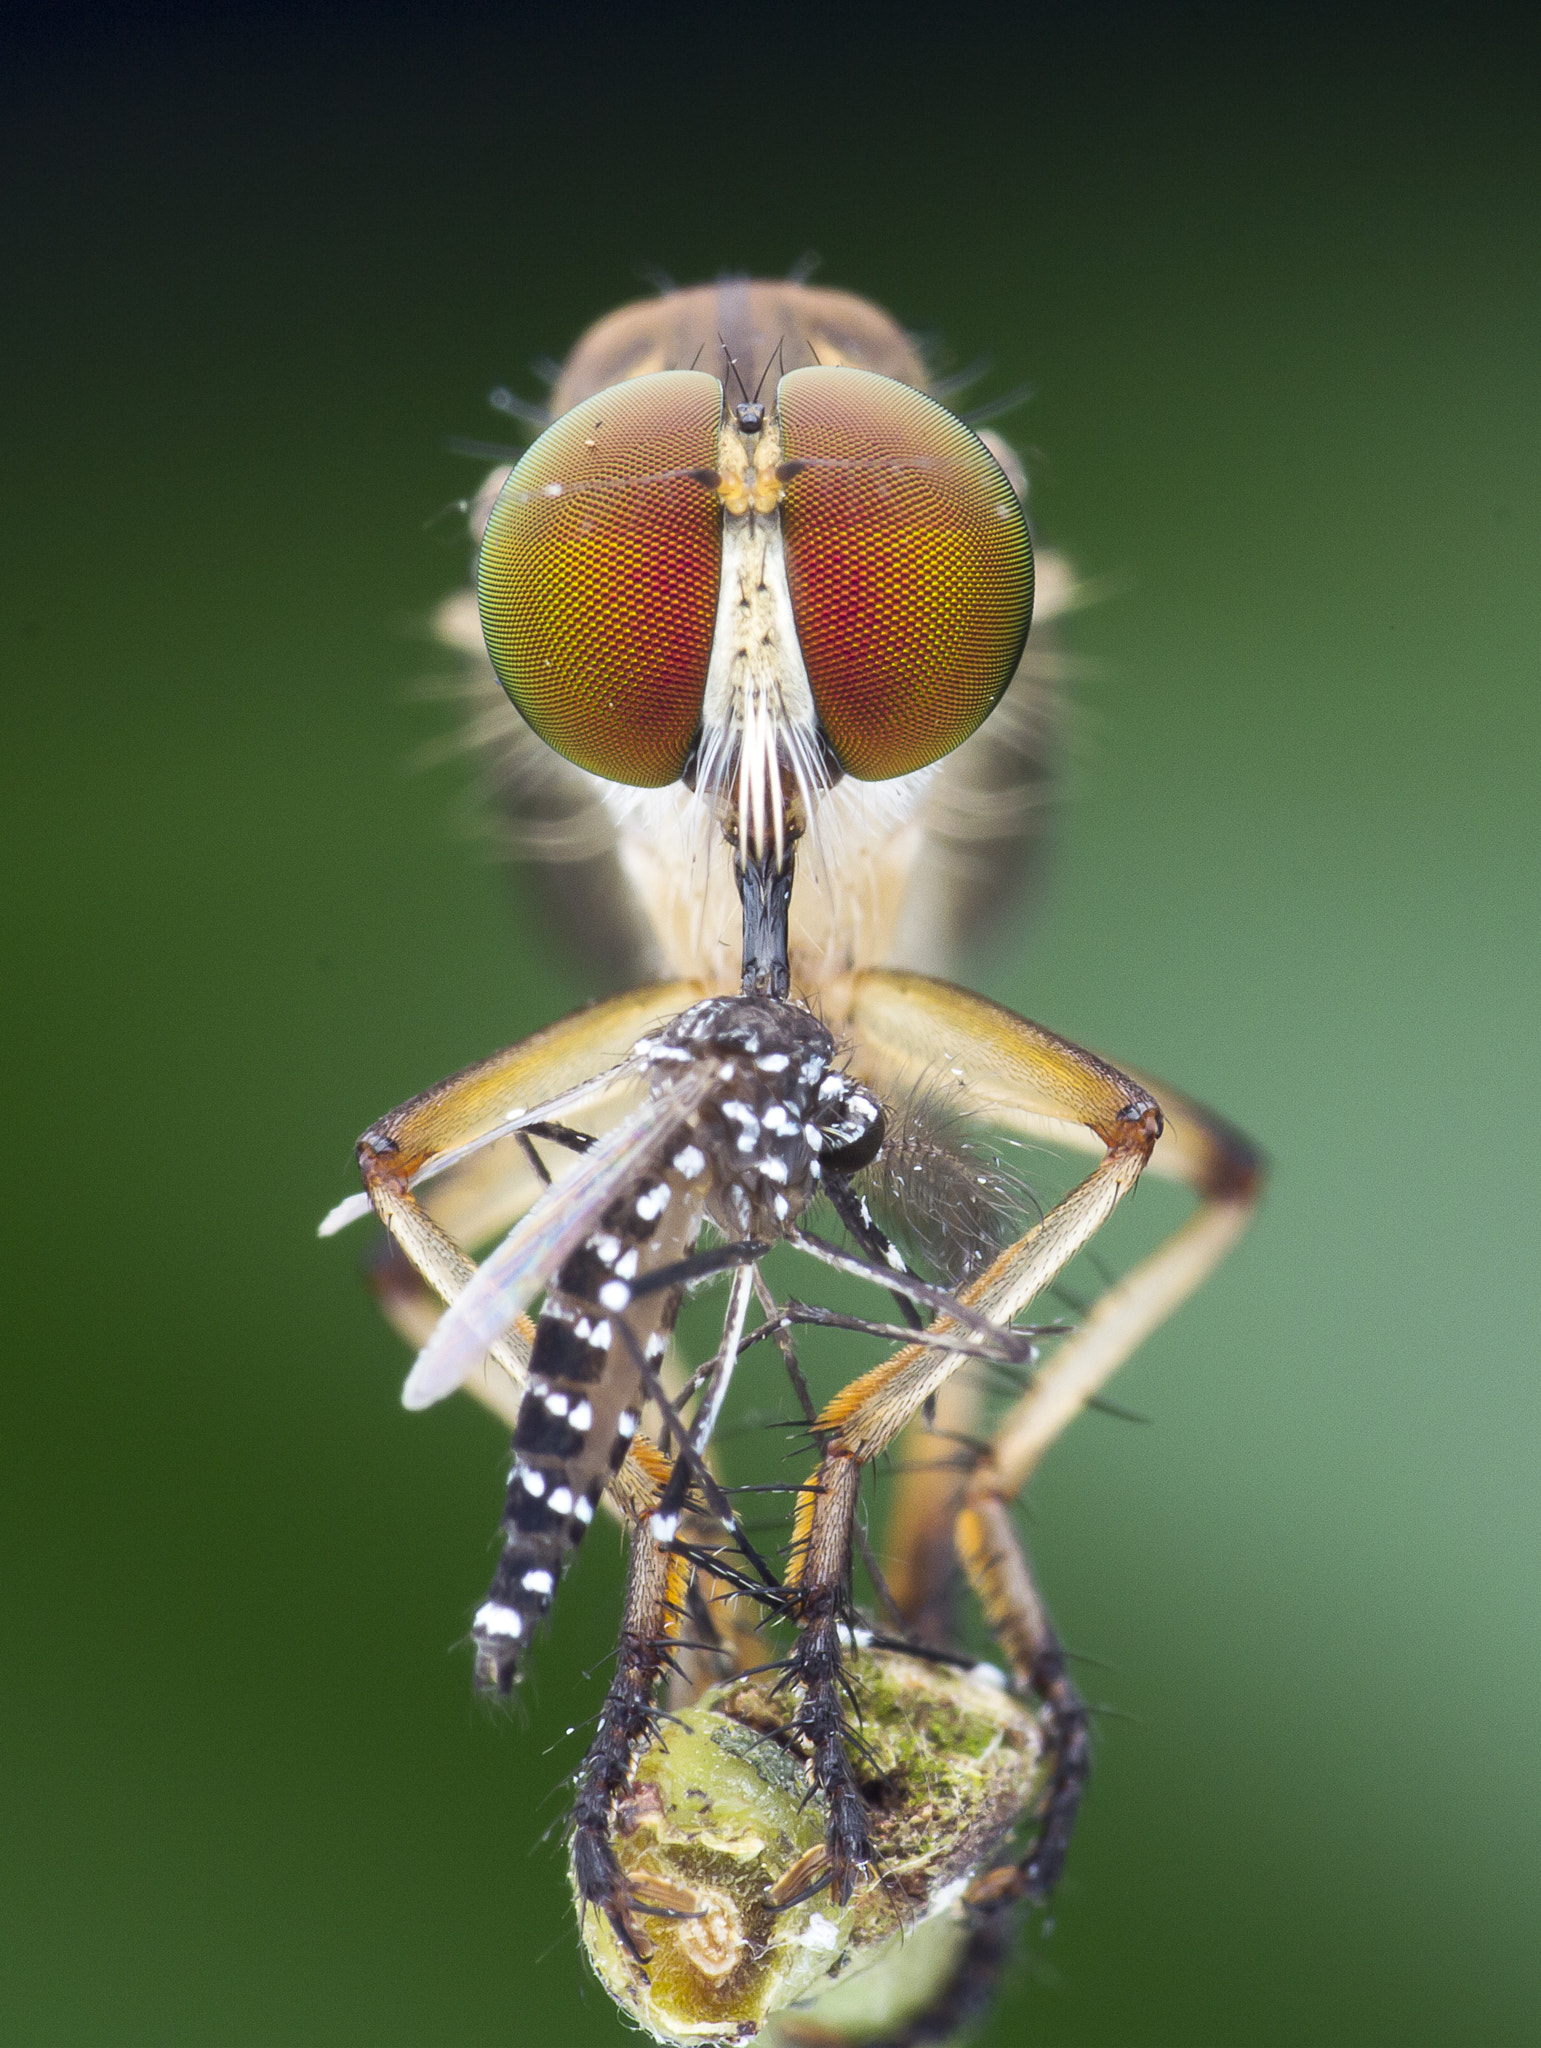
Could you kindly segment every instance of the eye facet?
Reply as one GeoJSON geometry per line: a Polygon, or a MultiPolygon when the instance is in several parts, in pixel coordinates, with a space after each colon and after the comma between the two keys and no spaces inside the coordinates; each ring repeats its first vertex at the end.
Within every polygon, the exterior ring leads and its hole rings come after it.
{"type": "Polygon", "coordinates": [[[789,587],[802,654],[825,733],[842,767],[857,780],[881,780],[905,774],[939,759],[969,736],[999,700],[1018,664],[1031,618],[1033,587],[1031,547],[1021,507],[1000,467],[975,435],[933,399],[891,379],[852,368],[813,367],[786,373],[777,393],[787,479],[782,514],[789,587]]]}
{"type": "Polygon", "coordinates": [[[720,504],[714,488],[723,389],[703,371],[671,371],[640,377],[583,402],[549,428],[516,465],[494,506],[483,540],[477,577],[482,623],[493,666],[511,698],[538,735],[568,760],[609,780],[659,787],[679,778],[697,729],[713,637],[721,563],[720,504]]]}

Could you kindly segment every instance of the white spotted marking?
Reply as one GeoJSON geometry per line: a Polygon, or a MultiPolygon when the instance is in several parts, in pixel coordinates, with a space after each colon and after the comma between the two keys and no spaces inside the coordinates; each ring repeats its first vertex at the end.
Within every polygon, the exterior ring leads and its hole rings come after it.
{"type": "Polygon", "coordinates": [[[597,1298],[602,1307],[617,1312],[626,1309],[632,1298],[632,1291],[625,1281],[611,1280],[602,1284],[598,1290],[597,1298]]]}
{"type": "Polygon", "coordinates": [[[648,1036],[636,1041],[632,1049],[632,1056],[646,1062],[668,1061],[685,1062],[692,1057],[685,1048],[665,1043],[654,1037],[648,1036]]]}
{"type": "Polygon", "coordinates": [[[616,1263],[614,1269],[617,1277],[623,1280],[631,1280],[637,1274],[639,1257],[638,1250],[633,1247],[628,1249],[616,1263]]]}
{"type": "Polygon", "coordinates": [[[894,1245],[889,1243],[885,1251],[885,1261],[891,1269],[898,1273],[907,1273],[907,1268],[902,1255],[894,1245]]]}
{"type": "Polygon", "coordinates": [[[573,1507],[573,1494],[567,1486],[558,1486],[551,1492],[549,1504],[553,1512],[560,1515],[571,1514],[573,1507]]]}
{"type": "Polygon", "coordinates": [[[667,1350],[668,1340],[664,1333],[656,1330],[648,1336],[644,1347],[645,1355],[650,1360],[660,1359],[667,1350]]]}
{"type": "Polygon", "coordinates": [[[816,1154],[821,1152],[824,1140],[823,1135],[812,1123],[804,1125],[803,1136],[810,1150],[816,1154]]]}
{"type": "Polygon", "coordinates": [[[784,1185],[789,1181],[788,1169],[784,1161],[774,1155],[766,1155],[758,1161],[759,1171],[769,1180],[784,1185]]]}
{"type": "Polygon", "coordinates": [[[592,1426],[593,1414],[591,1403],[586,1397],[573,1403],[569,1418],[570,1424],[576,1431],[585,1432],[592,1426]]]}
{"type": "Polygon", "coordinates": [[[547,1412],[557,1417],[563,1417],[568,1413],[569,1397],[564,1393],[558,1391],[548,1393],[544,1398],[543,1404],[547,1412]]]}
{"type": "Polygon", "coordinates": [[[699,1148],[692,1144],[684,1146],[674,1157],[672,1163],[676,1170],[687,1179],[692,1179],[703,1171],[705,1164],[705,1156],[699,1148]]]}
{"type": "Polygon", "coordinates": [[[634,1435],[638,1425],[638,1418],[632,1411],[622,1411],[617,1420],[616,1427],[618,1436],[629,1441],[634,1435]]]}
{"type": "Polygon", "coordinates": [[[608,1320],[603,1320],[593,1326],[589,1334],[588,1341],[593,1349],[608,1351],[612,1341],[612,1326],[608,1320]]]}
{"type": "Polygon", "coordinates": [[[554,1589],[554,1577],[550,1571],[542,1569],[531,1569],[523,1574],[520,1584],[523,1589],[540,1596],[549,1597],[554,1589]]]}
{"type": "Polygon", "coordinates": [[[545,1475],[541,1471],[526,1466],[520,1468],[520,1479],[526,1491],[536,1498],[544,1497],[546,1489],[545,1475]]]}
{"type": "Polygon", "coordinates": [[[1005,1691],[1008,1685],[1006,1674],[999,1666],[986,1662],[981,1662],[971,1666],[966,1675],[971,1681],[994,1690],[1005,1691]]]}
{"type": "Polygon", "coordinates": [[[621,1254],[621,1241],[610,1233],[599,1233],[588,1239],[589,1247],[604,1265],[613,1266],[621,1254]]]}
{"type": "Polygon", "coordinates": [[[774,1199],[773,1207],[778,1220],[785,1221],[790,1213],[790,1206],[786,1196],[778,1193],[774,1199]]]}
{"type": "Polygon", "coordinates": [[[818,1092],[819,1100],[826,1101],[839,1096],[845,1091],[846,1081],[843,1075],[836,1073],[829,1073],[821,1083],[818,1092]]]}
{"type": "Polygon", "coordinates": [[[515,1610],[502,1603],[488,1601],[476,1613],[473,1624],[474,1631],[497,1638],[520,1639],[524,1631],[523,1617],[515,1610]]]}
{"type": "Polygon", "coordinates": [[[593,1503],[585,1496],[579,1495],[574,1502],[573,1513],[579,1522],[586,1525],[591,1522],[593,1514],[593,1503]]]}
{"type": "Polygon", "coordinates": [[[649,1530],[654,1541],[661,1545],[665,1545],[673,1541],[678,1529],[680,1519],[678,1514],[655,1514],[650,1517],[649,1530]]]}
{"type": "Polygon", "coordinates": [[[784,1104],[778,1102],[771,1105],[764,1113],[762,1119],[763,1127],[778,1134],[787,1135],[794,1133],[798,1127],[797,1121],[784,1104]]]}
{"type": "Polygon", "coordinates": [[[782,1053],[773,1053],[759,1058],[756,1062],[757,1069],[766,1073],[778,1073],[786,1070],[790,1063],[789,1055],[782,1053]]]}
{"type": "Polygon", "coordinates": [[[637,1198],[634,1211],[643,1220],[654,1221],[667,1209],[672,1198],[672,1191],[667,1183],[660,1182],[637,1198]]]}

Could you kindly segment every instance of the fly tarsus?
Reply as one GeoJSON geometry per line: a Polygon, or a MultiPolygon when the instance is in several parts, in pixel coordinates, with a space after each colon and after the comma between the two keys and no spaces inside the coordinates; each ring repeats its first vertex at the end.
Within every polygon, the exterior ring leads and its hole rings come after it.
{"type": "Polygon", "coordinates": [[[1024,1896],[1031,1904],[1043,1903],[1054,1890],[1060,1878],[1090,1767],[1089,1719],[1086,1707],[1067,1671],[1063,1652],[1057,1641],[1046,1646],[1035,1663],[1031,1688],[1049,1710],[1049,1731],[1054,1759],[1054,1773],[1031,1847],[1021,1863],[1024,1896]]]}
{"type": "Polygon", "coordinates": [[[1045,1905],[1060,1881],[1090,1767],[1089,1718],[1087,1708],[1067,1671],[1064,1654],[1056,1640],[1042,1648],[1033,1665],[1030,1687],[1047,1711],[1045,1731],[1053,1772],[1036,1818],[1033,1836],[1024,1854],[1015,1862],[998,1866],[976,1879],[965,1895],[965,1906],[979,1915],[1002,1913],[1014,1904],[1045,1905]]]}

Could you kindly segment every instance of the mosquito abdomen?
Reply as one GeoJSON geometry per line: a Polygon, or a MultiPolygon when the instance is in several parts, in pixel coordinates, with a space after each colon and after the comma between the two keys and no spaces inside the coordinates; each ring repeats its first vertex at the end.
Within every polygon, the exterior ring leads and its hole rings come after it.
{"type": "Polygon", "coordinates": [[[605,1211],[597,1228],[563,1261],[541,1312],[530,1362],[530,1377],[512,1439],[513,1460],[503,1518],[504,1546],[486,1599],[473,1622],[478,1689],[508,1694],[534,1630],[550,1609],[558,1579],[590,1522],[601,1495],[627,1454],[644,1396],[638,1357],[656,1370],[663,1357],[678,1307],[678,1289],[635,1293],[638,1278],[678,1258],[696,1236],[703,1215],[699,1180],[668,1160],[653,1162],[605,1211]]]}

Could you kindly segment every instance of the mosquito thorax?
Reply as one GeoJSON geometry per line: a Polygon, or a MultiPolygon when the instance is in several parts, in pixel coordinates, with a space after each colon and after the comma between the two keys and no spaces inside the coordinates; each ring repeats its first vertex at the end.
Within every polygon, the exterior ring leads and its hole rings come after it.
{"type": "Polygon", "coordinates": [[[882,1139],[883,1115],[876,1097],[837,1065],[838,1042],[813,1013],[800,1005],[761,995],[708,998],[636,1046],[633,1053],[664,1087],[683,1064],[713,1063],[717,1084],[696,1119],[692,1140],[720,1193],[718,1224],[736,1235],[777,1237],[789,1229],[817,1192],[826,1167],[852,1172],[875,1157],[882,1139]]]}

